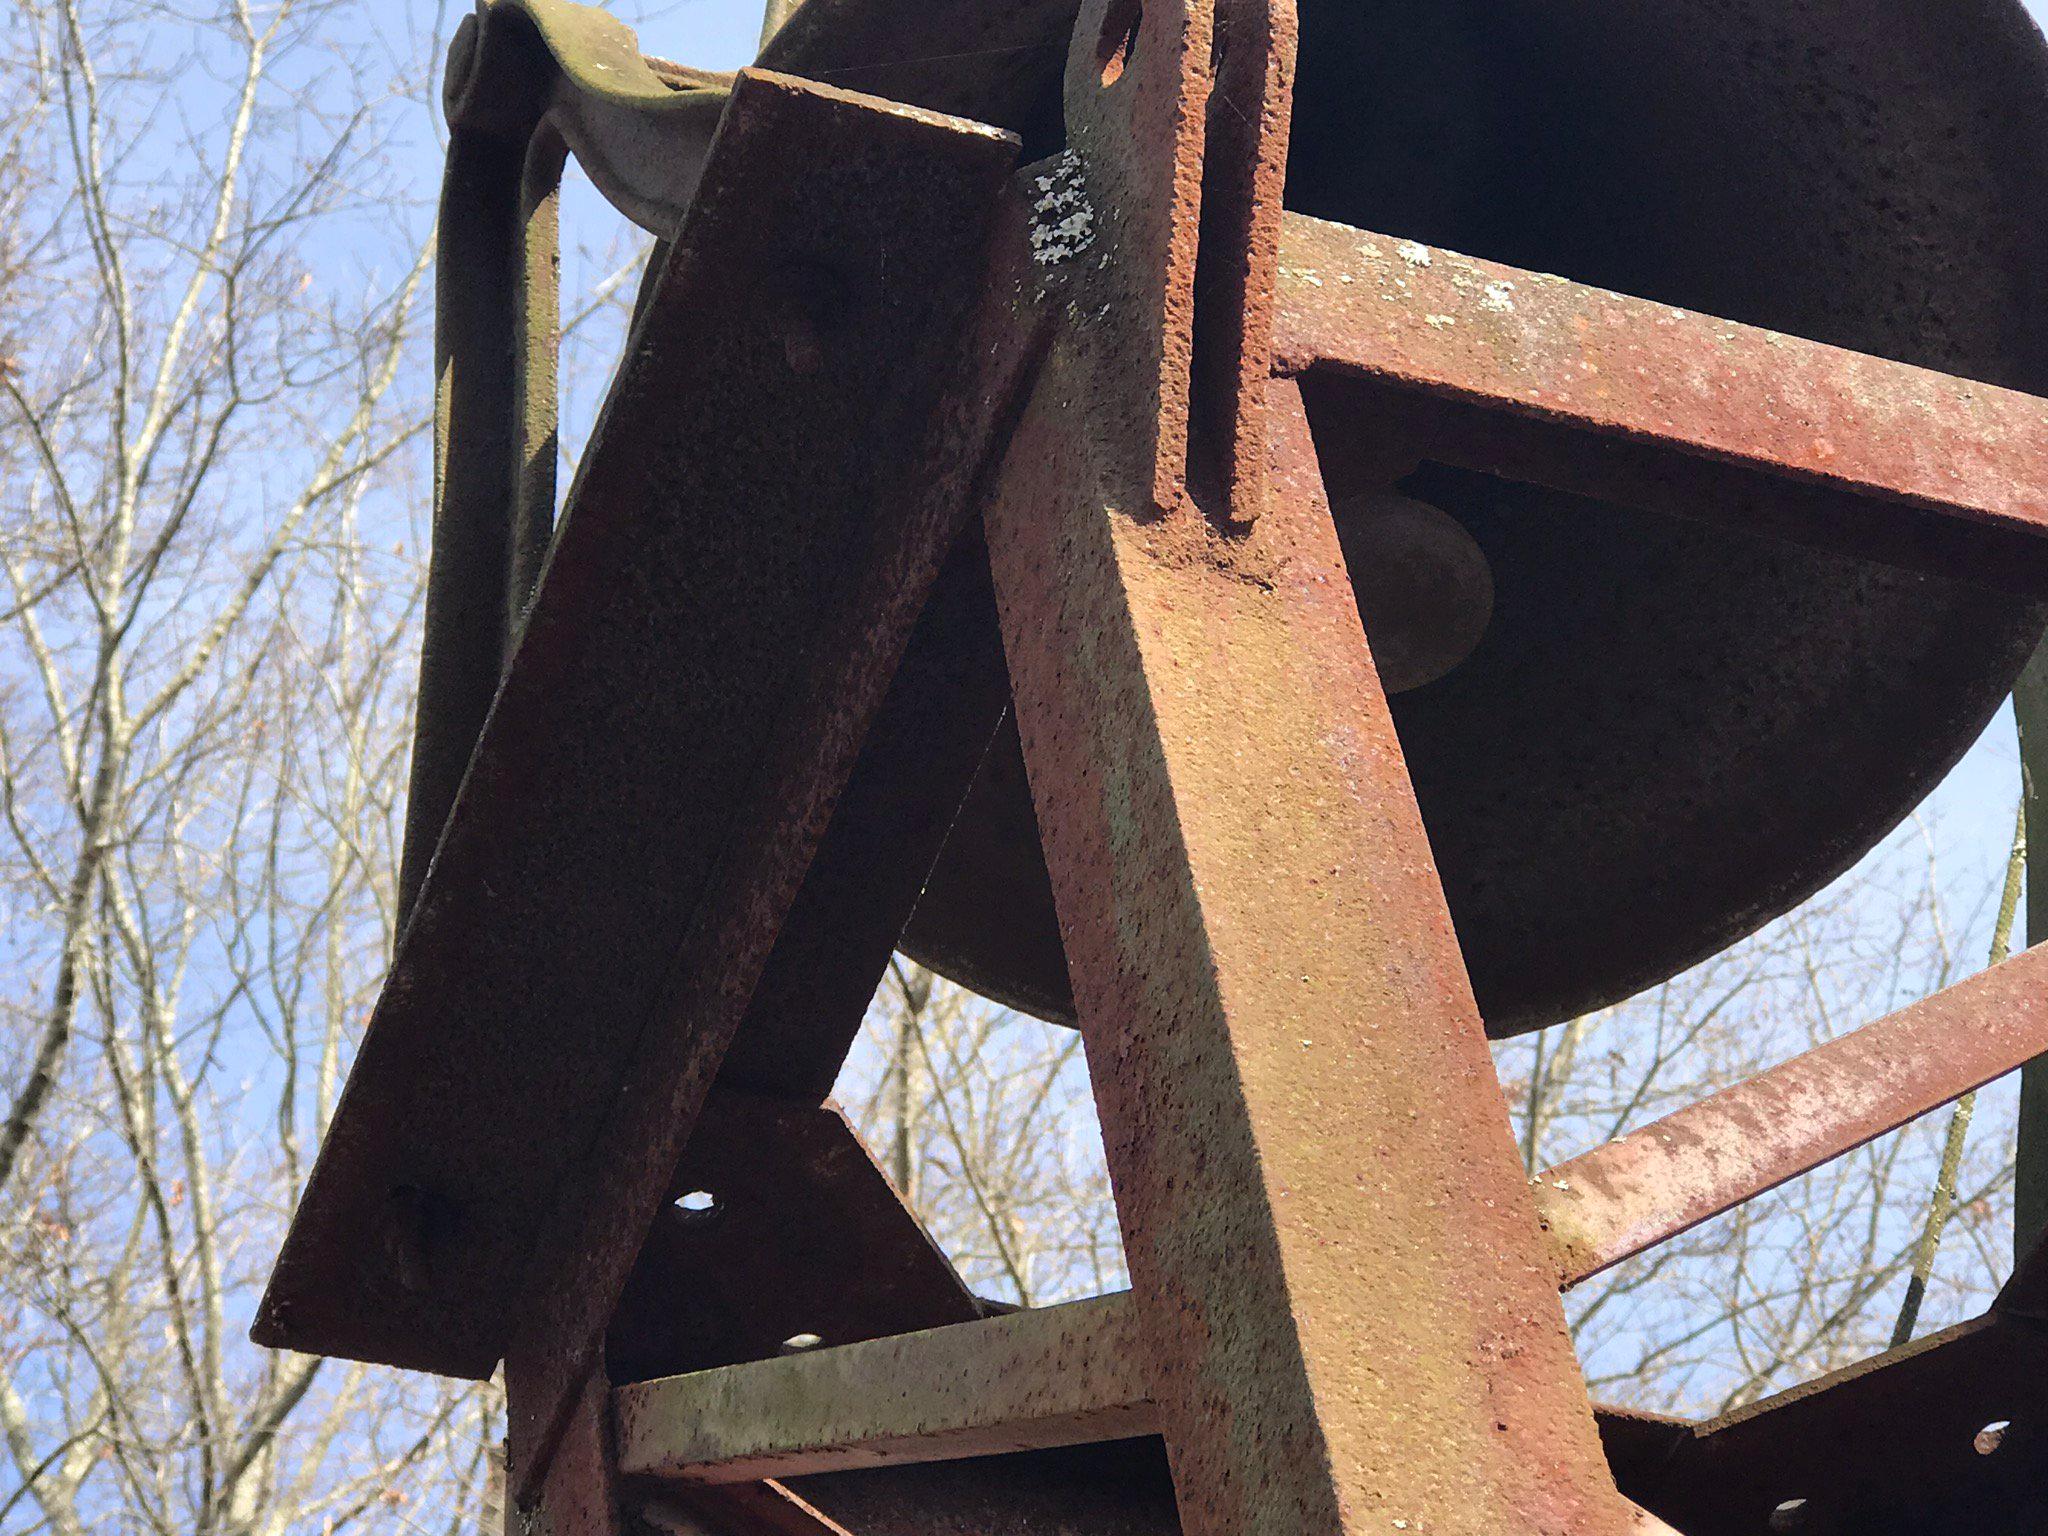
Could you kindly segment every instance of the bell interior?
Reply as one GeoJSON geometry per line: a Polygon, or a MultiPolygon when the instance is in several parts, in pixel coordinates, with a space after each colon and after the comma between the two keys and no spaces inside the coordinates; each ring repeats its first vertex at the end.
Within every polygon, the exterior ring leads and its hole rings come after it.
{"type": "MultiPolygon", "coordinates": [[[[2048,291],[2047,51],[2017,0],[1666,0],[1304,1],[1287,194],[1292,210],[2035,393],[2048,393],[2041,294],[2048,291]]],[[[1993,590],[1423,462],[1395,487],[1452,515],[1483,551],[1493,582],[1493,611],[1477,647],[1444,677],[1394,697],[1394,714],[1483,1016],[1496,1037],[1532,1029],[1625,998],[1743,937],[1839,875],[1913,809],[1986,725],[2042,631],[2042,607],[1993,590]]],[[[1018,740],[1007,724],[996,738],[902,942],[909,954],[986,995],[1047,1018],[1071,1022],[1073,1007],[1018,740]]],[[[1310,414],[1336,498],[1348,490],[1345,445],[1370,431],[1366,403],[1341,382],[1309,378],[1310,414]]]]}

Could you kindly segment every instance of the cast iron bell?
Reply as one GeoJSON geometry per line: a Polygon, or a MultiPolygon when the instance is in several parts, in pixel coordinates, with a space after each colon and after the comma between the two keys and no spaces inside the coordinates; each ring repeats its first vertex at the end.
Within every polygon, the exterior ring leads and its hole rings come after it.
{"type": "MultiPolygon", "coordinates": [[[[1353,569],[1385,568],[1388,494],[1448,515],[1458,526],[1403,543],[1395,566],[1452,591],[1437,632],[1398,612],[1405,591],[1360,590],[1367,624],[1425,658],[1386,666],[1398,725],[1488,1032],[1510,1036],[1621,999],[1744,936],[1828,882],[1895,826],[1952,766],[1996,709],[2044,626],[2040,606],[1990,590],[1423,462],[1346,485],[1346,445],[1365,431],[1342,385],[1322,385],[1310,405],[1353,569]]],[[[2047,393],[2048,49],[2017,0],[1667,0],[1410,0],[1396,5],[1304,0],[1288,191],[1294,210],[2035,393],[2047,393]]],[[[994,998],[1051,1019],[1071,1020],[1071,998],[1017,738],[998,736],[902,942],[916,958],[994,998]]]]}

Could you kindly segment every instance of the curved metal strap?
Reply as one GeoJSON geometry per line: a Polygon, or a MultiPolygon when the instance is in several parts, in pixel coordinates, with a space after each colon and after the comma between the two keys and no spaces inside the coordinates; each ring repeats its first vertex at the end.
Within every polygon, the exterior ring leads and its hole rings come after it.
{"type": "Polygon", "coordinates": [[[408,810],[399,891],[401,918],[410,912],[532,597],[552,538],[557,455],[558,198],[565,156],[572,152],[607,199],[633,222],[665,239],[674,232],[693,196],[730,91],[730,79],[643,58],[632,31],[599,9],[562,0],[483,0],[451,43],[442,93],[451,132],[438,224],[436,319],[436,441],[433,532],[408,810]]]}

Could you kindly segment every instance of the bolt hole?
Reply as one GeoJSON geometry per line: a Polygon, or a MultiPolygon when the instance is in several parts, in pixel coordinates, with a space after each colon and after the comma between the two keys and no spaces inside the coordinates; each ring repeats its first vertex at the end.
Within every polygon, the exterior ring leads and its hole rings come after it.
{"type": "Polygon", "coordinates": [[[1998,1452],[2004,1444],[2011,1429],[2010,1421],[2000,1420],[1987,1424],[1977,1432],[1973,1439],[1973,1447],[1980,1456],[1990,1456],[1998,1452]]]}
{"type": "Polygon", "coordinates": [[[824,1342],[819,1334],[809,1332],[799,1332],[788,1337],[782,1342],[780,1349],[783,1354],[801,1353],[818,1347],[824,1342]]]}
{"type": "Polygon", "coordinates": [[[1792,1498],[1779,1503],[1772,1512],[1768,1523],[1770,1531],[1776,1533],[1791,1533],[1806,1530],[1809,1508],[1808,1500],[1804,1498],[1792,1498]]]}
{"type": "Polygon", "coordinates": [[[705,1221],[718,1214],[720,1206],[716,1196],[709,1191],[695,1190],[678,1197],[673,1203],[676,1210],[691,1221],[705,1221]]]}
{"type": "Polygon", "coordinates": [[[1142,0],[1109,0],[1099,44],[1100,83],[1105,88],[1114,84],[1126,71],[1135,53],[1142,16],[1142,0]]]}

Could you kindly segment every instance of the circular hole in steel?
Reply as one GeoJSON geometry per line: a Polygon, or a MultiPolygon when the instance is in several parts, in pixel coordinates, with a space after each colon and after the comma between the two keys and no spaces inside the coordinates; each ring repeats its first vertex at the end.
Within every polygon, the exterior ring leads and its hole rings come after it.
{"type": "Polygon", "coordinates": [[[675,1209],[685,1217],[695,1221],[709,1220],[718,1213],[720,1206],[716,1196],[711,1191],[695,1190],[681,1195],[673,1202],[675,1209]]]}
{"type": "Polygon", "coordinates": [[[1112,85],[1123,75],[1135,53],[1142,16],[1142,0],[1109,0],[1099,43],[1100,84],[1104,87],[1112,85]]]}
{"type": "Polygon", "coordinates": [[[1767,1524],[1773,1533],[1792,1533],[1806,1529],[1809,1504],[1806,1498],[1793,1498],[1782,1501],[1774,1509],[1767,1524]]]}
{"type": "Polygon", "coordinates": [[[1977,1432],[1973,1439],[1973,1447],[1979,1456],[1991,1456],[2001,1449],[2011,1429],[2010,1421],[1998,1420],[1987,1424],[1977,1432]]]}
{"type": "Polygon", "coordinates": [[[823,1342],[821,1336],[811,1332],[799,1332],[788,1337],[782,1342],[780,1349],[783,1354],[799,1353],[818,1348],[823,1342]]]}

